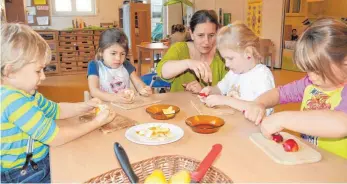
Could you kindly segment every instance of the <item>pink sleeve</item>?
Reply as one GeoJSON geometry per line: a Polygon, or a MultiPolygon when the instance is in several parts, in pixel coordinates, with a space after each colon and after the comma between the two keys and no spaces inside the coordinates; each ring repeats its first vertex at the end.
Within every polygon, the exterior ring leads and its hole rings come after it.
{"type": "Polygon", "coordinates": [[[347,113],[347,85],[345,85],[344,88],[341,93],[341,99],[342,97],[340,104],[333,110],[340,111],[347,113]]]}
{"type": "Polygon", "coordinates": [[[293,103],[303,102],[302,101],[305,89],[308,85],[312,84],[313,83],[309,80],[308,76],[305,76],[305,77],[301,79],[279,87],[280,104],[293,103]]]}

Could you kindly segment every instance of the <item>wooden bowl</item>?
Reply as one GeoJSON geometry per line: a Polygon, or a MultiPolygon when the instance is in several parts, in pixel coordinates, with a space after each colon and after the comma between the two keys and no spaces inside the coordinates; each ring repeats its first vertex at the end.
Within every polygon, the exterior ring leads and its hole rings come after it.
{"type": "Polygon", "coordinates": [[[157,105],[153,105],[147,108],[146,107],[146,112],[150,114],[153,119],[160,120],[166,120],[174,118],[176,114],[180,111],[180,108],[176,106],[172,105],[164,104],[155,104],[157,105]],[[163,109],[167,109],[171,106],[172,107],[175,112],[176,113],[169,114],[165,114],[163,113],[163,109]]]}
{"type": "Polygon", "coordinates": [[[219,117],[206,115],[196,115],[198,116],[194,116],[190,117],[185,121],[188,126],[195,132],[203,134],[209,134],[217,132],[225,123],[225,121],[219,117]]]}

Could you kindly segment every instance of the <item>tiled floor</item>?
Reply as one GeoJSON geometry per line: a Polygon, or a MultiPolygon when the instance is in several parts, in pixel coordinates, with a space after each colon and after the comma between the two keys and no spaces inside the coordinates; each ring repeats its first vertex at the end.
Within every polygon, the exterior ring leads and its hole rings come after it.
{"type": "MultiPolygon", "coordinates": [[[[47,77],[45,81],[43,81],[38,90],[49,99],[58,102],[76,102],[83,101],[83,91],[88,90],[87,78],[86,74],[80,74],[76,75],[55,76],[47,77]]],[[[275,80],[276,86],[285,84],[298,79],[302,78],[306,73],[288,71],[286,70],[274,70],[273,72],[275,80]]],[[[288,105],[281,105],[275,108],[276,111],[289,110],[299,110],[299,104],[290,104],[288,105]]],[[[142,71],[148,71],[148,67],[144,67],[142,71]]]]}

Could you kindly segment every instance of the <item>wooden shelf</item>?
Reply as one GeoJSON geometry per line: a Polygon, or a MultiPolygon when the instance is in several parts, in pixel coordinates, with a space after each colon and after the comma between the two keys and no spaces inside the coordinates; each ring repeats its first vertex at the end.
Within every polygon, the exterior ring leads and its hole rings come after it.
{"type": "Polygon", "coordinates": [[[46,30],[36,30],[47,42],[49,44],[52,51],[52,59],[51,63],[46,66],[45,71],[45,75],[66,75],[86,73],[87,71],[88,62],[94,59],[102,30],[70,30],[66,31],[46,30]]]}

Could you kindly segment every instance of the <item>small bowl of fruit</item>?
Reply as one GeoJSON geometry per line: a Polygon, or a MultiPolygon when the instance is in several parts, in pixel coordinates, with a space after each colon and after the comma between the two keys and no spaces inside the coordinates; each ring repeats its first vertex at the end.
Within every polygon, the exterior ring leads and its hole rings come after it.
{"type": "Polygon", "coordinates": [[[172,105],[164,104],[155,104],[157,105],[153,105],[147,108],[146,107],[146,111],[153,119],[160,120],[166,120],[174,118],[176,114],[180,111],[180,108],[176,106],[172,105]]]}
{"type": "Polygon", "coordinates": [[[203,134],[209,134],[217,132],[225,123],[225,121],[219,117],[206,115],[198,115],[190,117],[185,121],[188,126],[195,132],[203,134]]]}

